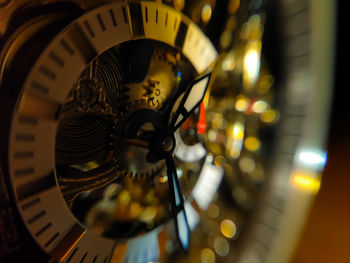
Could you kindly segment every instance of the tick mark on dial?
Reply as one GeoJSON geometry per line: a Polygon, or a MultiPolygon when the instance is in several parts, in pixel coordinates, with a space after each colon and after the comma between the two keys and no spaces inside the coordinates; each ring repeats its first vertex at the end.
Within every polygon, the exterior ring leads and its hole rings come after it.
{"type": "Polygon", "coordinates": [[[128,20],[125,7],[123,5],[122,10],[125,24],[129,23],[128,22],[128,20]]]}
{"type": "Polygon", "coordinates": [[[90,23],[86,20],[83,22],[85,27],[92,38],[96,37],[95,36],[95,34],[91,27],[90,23]]]}
{"type": "Polygon", "coordinates": [[[113,26],[117,26],[117,23],[115,15],[113,9],[110,9],[109,12],[113,25],[113,26]]]}
{"type": "Polygon", "coordinates": [[[35,140],[35,135],[33,134],[19,134],[15,135],[15,140],[19,142],[34,142],[35,140]]]}
{"type": "Polygon", "coordinates": [[[34,126],[38,125],[38,119],[37,119],[33,117],[22,115],[21,114],[18,118],[18,122],[22,124],[24,124],[34,126]]]}
{"type": "Polygon", "coordinates": [[[22,152],[15,152],[14,155],[14,159],[18,159],[33,158],[34,156],[34,152],[32,151],[24,151],[22,152]]]}
{"type": "Polygon", "coordinates": [[[74,51],[73,49],[65,39],[61,39],[63,40],[60,40],[60,44],[64,49],[70,56],[74,55],[74,51]]]}
{"type": "Polygon", "coordinates": [[[83,263],[85,259],[88,254],[87,251],[83,256],[81,260],[80,259],[80,263],[83,263]]]}
{"type": "Polygon", "coordinates": [[[49,58],[57,64],[58,66],[63,67],[64,67],[65,63],[61,57],[59,57],[57,53],[53,51],[52,50],[49,54],[49,58]]]}
{"type": "Polygon", "coordinates": [[[31,174],[34,174],[34,167],[28,167],[26,168],[18,169],[14,171],[15,176],[23,176],[31,174]]]}
{"type": "Polygon", "coordinates": [[[56,74],[46,67],[47,66],[41,65],[39,68],[39,72],[41,73],[51,80],[55,80],[56,78],[56,74]]]}
{"type": "Polygon", "coordinates": [[[32,224],[33,223],[37,220],[45,215],[47,213],[43,210],[41,211],[29,219],[28,218],[28,222],[27,220],[28,224],[32,224]]]}
{"type": "Polygon", "coordinates": [[[69,263],[72,258],[77,251],[78,249],[78,247],[76,247],[71,254],[67,260],[66,263],[69,263]]]}
{"type": "Polygon", "coordinates": [[[103,32],[106,31],[106,27],[100,14],[96,14],[98,15],[96,16],[101,28],[101,29],[103,32]]]}
{"type": "Polygon", "coordinates": [[[25,210],[35,205],[36,204],[40,203],[41,199],[40,201],[40,198],[36,198],[26,203],[21,206],[22,209],[25,210]]]}
{"type": "Polygon", "coordinates": [[[46,248],[59,236],[59,232],[58,232],[53,235],[55,236],[53,236],[45,243],[44,247],[46,248]]]}
{"type": "Polygon", "coordinates": [[[38,237],[42,234],[48,229],[52,226],[52,223],[50,222],[47,224],[38,231],[36,232],[35,236],[38,237]]]}

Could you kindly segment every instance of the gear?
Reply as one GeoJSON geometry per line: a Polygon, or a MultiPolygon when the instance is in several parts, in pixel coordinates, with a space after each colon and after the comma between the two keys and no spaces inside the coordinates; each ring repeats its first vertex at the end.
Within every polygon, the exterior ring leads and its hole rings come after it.
{"type": "MultiPolygon", "coordinates": [[[[72,161],[69,140],[73,139],[82,142],[81,146],[87,148],[85,156],[78,155],[73,161],[90,161],[105,155],[111,151],[120,165],[118,169],[127,171],[127,175],[134,178],[150,177],[158,173],[165,167],[164,161],[159,161],[154,163],[147,161],[148,149],[132,143],[126,140],[121,136],[125,122],[132,113],[140,109],[160,109],[168,97],[177,86],[177,67],[178,59],[164,47],[153,49],[148,71],[144,80],[138,83],[125,84],[123,68],[120,62],[120,55],[116,49],[112,49],[91,62],[73,88],[71,95],[62,112],[61,124],[57,136],[57,145],[56,149],[61,163],[68,163],[72,161]],[[81,115],[86,116],[83,123],[93,127],[95,119],[99,120],[105,131],[103,138],[110,136],[109,143],[100,139],[98,145],[89,139],[89,134],[98,134],[96,129],[88,129],[82,130],[77,126],[71,125],[82,119],[81,115]],[[101,148],[104,153],[98,153],[101,148]]],[[[142,128],[148,130],[154,128],[146,125],[142,128]]]]}
{"type": "MultiPolygon", "coordinates": [[[[126,88],[125,97],[130,105],[127,111],[129,115],[139,109],[149,108],[150,109],[160,109],[163,105],[163,104],[177,85],[176,71],[177,59],[169,52],[163,48],[156,48],[153,51],[148,71],[144,80],[138,83],[132,83],[126,84],[126,88]]],[[[161,171],[165,166],[165,162],[163,161],[152,163],[147,160],[148,149],[125,141],[125,140],[119,137],[114,137],[114,142],[117,146],[115,152],[116,156],[120,160],[122,167],[126,169],[128,175],[134,178],[140,178],[153,176],[161,171]]],[[[150,125],[145,125],[142,129],[151,130],[154,128],[150,125]]]]}
{"type": "Polygon", "coordinates": [[[169,52],[162,48],[156,48],[153,52],[151,59],[150,65],[146,76],[142,82],[136,83],[131,83],[127,84],[127,90],[126,94],[131,102],[136,101],[142,100],[146,101],[147,105],[153,109],[157,109],[161,108],[164,102],[172,92],[173,88],[177,85],[176,70],[177,61],[175,57],[169,52]]]}
{"type": "MultiPolygon", "coordinates": [[[[127,141],[126,139],[119,135],[118,136],[119,132],[116,132],[111,136],[112,140],[112,146],[113,144],[115,158],[119,160],[122,169],[126,169],[127,175],[133,178],[138,178],[151,177],[160,172],[165,166],[164,161],[159,161],[155,163],[152,163],[147,160],[147,157],[149,150],[147,147],[143,146],[136,142],[127,141]]],[[[125,119],[129,116],[134,112],[140,109],[151,108],[150,104],[144,99],[140,99],[133,102],[129,101],[131,104],[127,108],[128,114],[125,119]]],[[[153,130],[153,126],[145,124],[142,128],[144,130],[153,130]]],[[[114,126],[115,130],[118,130],[119,126],[114,126]]]]}

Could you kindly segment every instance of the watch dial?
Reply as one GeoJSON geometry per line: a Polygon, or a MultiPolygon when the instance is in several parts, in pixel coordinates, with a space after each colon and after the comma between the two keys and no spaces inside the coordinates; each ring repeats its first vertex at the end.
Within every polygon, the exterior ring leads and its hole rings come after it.
{"type": "Polygon", "coordinates": [[[283,0],[274,2],[249,0],[139,1],[72,0],[68,1],[0,1],[0,112],[2,121],[0,133],[0,261],[124,263],[153,262],[288,262],[310,202],[320,188],[320,175],[326,161],[326,154],[323,148],[327,120],[331,75],[323,65],[331,64],[332,18],[323,20],[311,15],[324,12],[311,1],[283,0]],[[330,25],[327,40],[309,25],[322,28],[325,23],[330,25]],[[325,44],[320,49],[313,46],[320,41],[325,44]]]}

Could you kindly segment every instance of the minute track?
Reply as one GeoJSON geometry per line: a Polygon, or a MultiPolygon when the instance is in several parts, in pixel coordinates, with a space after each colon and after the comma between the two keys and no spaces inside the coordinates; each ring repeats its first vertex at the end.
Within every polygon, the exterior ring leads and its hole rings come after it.
{"type": "MultiPolygon", "coordinates": [[[[37,92],[41,92],[44,100],[54,101],[59,105],[63,106],[71,89],[83,70],[97,56],[113,47],[140,37],[140,34],[136,34],[131,31],[133,21],[130,15],[130,5],[123,3],[114,3],[92,10],[70,25],[52,41],[42,53],[30,71],[23,85],[23,91],[28,92],[31,87],[32,83],[38,83],[37,92]],[[85,20],[89,26],[87,28],[85,20]]],[[[11,132],[10,156],[18,156],[18,148],[23,148],[23,142],[33,142],[32,138],[35,139],[33,166],[28,166],[22,162],[29,158],[11,158],[10,166],[15,168],[10,173],[15,192],[19,190],[21,183],[14,171],[29,168],[34,171],[30,176],[35,181],[48,172],[49,168],[55,171],[55,135],[58,128],[57,119],[53,117],[47,118],[37,112],[33,112],[28,116],[20,114],[17,110],[14,114],[11,132]],[[42,153],[41,147],[48,149],[44,157],[42,153]],[[44,164],[38,170],[38,163],[44,164]]],[[[18,200],[18,209],[25,223],[35,215],[30,215],[21,206],[39,199],[48,220],[37,227],[34,222],[27,226],[29,231],[37,242],[47,254],[55,254],[65,236],[69,236],[69,230],[72,225],[79,224],[65,203],[56,181],[55,186],[41,192],[28,194],[22,201],[18,200]],[[51,208],[54,201],[55,209],[51,208]]],[[[144,33],[142,37],[156,41],[162,42],[181,52],[175,45],[175,40],[182,20],[190,26],[191,22],[179,12],[159,3],[141,2],[142,23],[137,24],[143,28],[144,33]],[[149,19],[146,26],[144,12],[147,5],[149,19]],[[172,29],[168,34],[160,34],[166,26],[172,29]]],[[[97,259],[109,260],[115,244],[114,241],[101,237],[96,238],[93,234],[89,234],[92,230],[83,228],[86,233],[73,246],[65,248],[65,253],[60,253],[59,260],[75,262],[81,260],[92,261],[98,253],[97,259]],[[94,249],[89,245],[94,242],[94,249]],[[75,256],[71,255],[75,250],[75,256]]],[[[210,65],[216,59],[216,51],[207,39],[202,35],[203,42],[213,55],[211,59],[201,62],[194,61],[199,57],[188,56],[189,62],[194,65],[197,73],[202,71],[210,65]]],[[[23,112],[27,109],[20,99],[18,104],[23,107],[23,112]]],[[[25,173],[22,177],[29,178],[29,174],[25,173]]],[[[57,175],[53,173],[52,178],[56,179],[57,175]]],[[[186,46],[186,36],[183,44],[186,46]]]]}

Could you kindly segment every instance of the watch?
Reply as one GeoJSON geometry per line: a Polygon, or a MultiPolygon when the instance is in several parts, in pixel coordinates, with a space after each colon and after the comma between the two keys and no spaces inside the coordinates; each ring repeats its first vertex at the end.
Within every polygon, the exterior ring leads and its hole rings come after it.
{"type": "MultiPolygon", "coordinates": [[[[325,139],[331,83],[332,38],[325,39],[320,31],[301,24],[309,18],[312,11],[321,16],[325,11],[310,1],[279,1],[278,6],[260,1],[81,1],[52,1],[0,1],[0,50],[1,174],[0,259],[5,262],[127,262],[287,262],[308,207],[320,184],[320,174],[326,161],[323,143],[325,139]],[[282,28],[278,25],[280,18],[285,21],[282,28]],[[323,41],[321,47],[314,45],[315,41],[323,41]],[[305,43],[311,44],[312,55],[305,43]]],[[[332,17],[330,15],[328,36],[331,36],[332,17]]]]}

